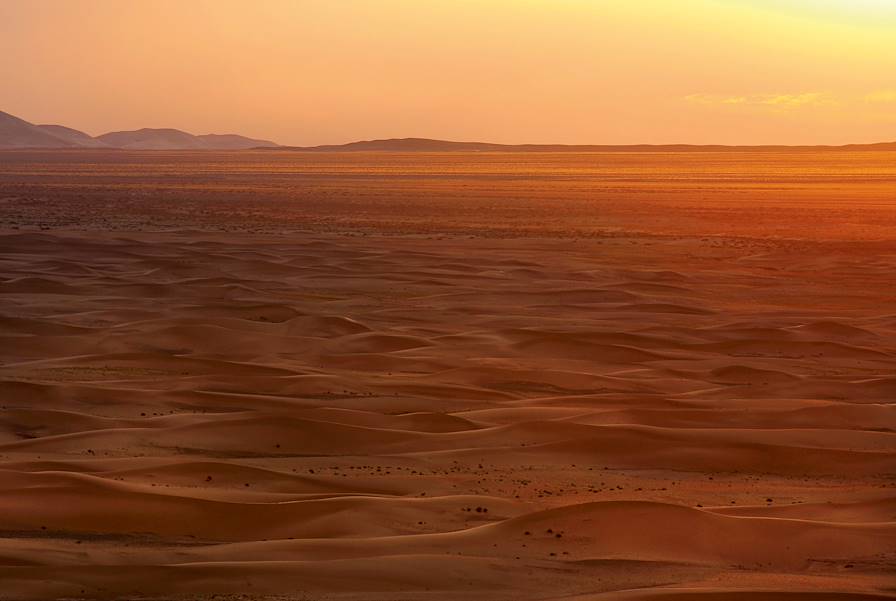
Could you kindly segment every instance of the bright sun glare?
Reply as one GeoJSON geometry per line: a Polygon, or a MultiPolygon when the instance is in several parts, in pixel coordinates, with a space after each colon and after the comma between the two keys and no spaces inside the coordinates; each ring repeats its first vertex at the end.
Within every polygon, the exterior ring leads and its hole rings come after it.
{"type": "Polygon", "coordinates": [[[878,18],[883,15],[896,16],[896,1],[892,0],[753,0],[753,3],[776,8],[824,13],[829,16],[871,17],[878,18]]]}

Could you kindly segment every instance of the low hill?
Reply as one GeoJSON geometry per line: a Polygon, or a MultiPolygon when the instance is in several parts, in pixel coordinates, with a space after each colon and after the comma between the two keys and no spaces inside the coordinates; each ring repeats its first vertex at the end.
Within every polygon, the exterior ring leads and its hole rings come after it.
{"type": "Polygon", "coordinates": [[[339,145],[325,145],[306,147],[282,146],[277,149],[310,152],[718,152],[820,150],[879,151],[896,151],[896,142],[871,144],[854,144],[842,146],[777,146],[773,145],[755,146],[695,145],[682,144],[664,145],[574,145],[552,144],[524,144],[516,145],[476,142],[461,142],[419,138],[396,138],[353,142],[339,145]]]}
{"type": "Polygon", "coordinates": [[[161,128],[144,128],[140,130],[111,132],[101,135],[96,138],[112,147],[125,149],[158,150],[191,149],[204,149],[208,148],[195,136],[177,129],[161,128]]]}
{"type": "Polygon", "coordinates": [[[40,127],[4,112],[0,111],[0,148],[65,148],[78,146],[73,142],[56,136],[40,127]]]}
{"type": "Polygon", "coordinates": [[[0,149],[23,148],[114,148],[130,150],[224,150],[273,149],[304,152],[428,152],[432,153],[445,152],[752,152],[834,150],[855,151],[896,151],[896,142],[834,146],[778,146],[774,145],[742,146],[674,144],[670,145],[617,145],[503,144],[480,142],[463,142],[421,138],[396,138],[359,141],[343,144],[311,146],[281,146],[269,140],[256,139],[234,134],[215,134],[195,135],[181,130],[169,128],[144,128],[136,130],[111,132],[95,137],[78,130],[59,125],[35,125],[12,115],[0,111],[0,149]]]}
{"type": "Polygon", "coordinates": [[[276,143],[266,140],[256,139],[234,134],[217,134],[195,135],[180,130],[168,128],[145,128],[137,130],[112,132],[94,137],[82,131],[60,125],[36,125],[7,113],[0,111],[0,149],[39,148],[114,148],[134,150],[239,150],[263,147],[277,147],[276,143]]]}
{"type": "Polygon", "coordinates": [[[81,131],[63,126],[59,125],[38,125],[37,127],[55,137],[70,143],[74,146],[89,148],[105,148],[109,145],[81,131]]]}
{"type": "Polygon", "coordinates": [[[234,134],[220,134],[194,135],[180,130],[166,128],[162,129],[144,128],[140,130],[113,132],[102,135],[97,138],[106,144],[115,148],[147,150],[232,150],[247,149],[259,147],[277,147],[276,143],[270,141],[254,139],[234,134]]]}
{"type": "Polygon", "coordinates": [[[208,148],[224,150],[237,150],[266,147],[273,148],[279,147],[276,143],[268,140],[256,139],[234,134],[206,134],[197,136],[208,148]]]}

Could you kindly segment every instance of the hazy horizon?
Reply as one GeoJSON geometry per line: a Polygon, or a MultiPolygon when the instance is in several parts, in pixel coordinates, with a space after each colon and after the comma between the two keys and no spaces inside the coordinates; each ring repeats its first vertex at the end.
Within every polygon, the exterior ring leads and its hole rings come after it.
{"type": "Polygon", "coordinates": [[[896,140],[896,55],[892,33],[896,20],[896,6],[877,1],[714,0],[648,1],[632,6],[619,0],[428,2],[352,0],[335,4],[270,0],[249,7],[237,2],[66,2],[58,0],[12,1],[0,4],[0,20],[8,24],[0,42],[4,56],[28,56],[27,70],[19,60],[0,63],[0,77],[7,83],[1,109],[34,123],[66,125],[94,135],[146,127],[175,128],[196,134],[233,133],[300,146],[407,137],[514,144],[652,144],[799,145],[869,143],[896,140]]]}
{"type": "MultiPolygon", "coordinates": [[[[807,144],[785,143],[761,144],[724,144],[711,142],[695,143],[685,141],[681,142],[652,143],[648,142],[630,142],[622,144],[613,144],[601,142],[556,143],[552,142],[524,142],[500,143],[489,140],[476,140],[468,139],[462,140],[446,138],[428,138],[421,136],[409,136],[403,137],[387,136],[382,138],[366,139],[356,138],[348,139],[342,142],[307,145],[282,143],[275,139],[265,140],[287,148],[310,148],[339,146],[370,142],[388,142],[408,140],[415,140],[453,144],[490,144],[502,146],[549,146],[614,147],[637,146],[709,146],[742,147],[746,148],[768,146],[797,147],[828,146],[832,147],[849,146],[867,146],[896,143],[896,136],[892,139],[867,140],[850,142],[839,144],[807,144]]],[[[139,127],[132,130],[114,130],[90,135],[97,138],[105,134],[122,133],[147,129],[154,130],[175,130],[198,136],[222,136],[233,135],[250,138],[259,139],[255,136],[248,135],[235,131],[221,131],[207,132],[161,126],[159,127],[139,127]]],[[[40,123],[27,119],[23,119],[38,126],[60,126],[85,131],[80,128],[63,123],[49,121],[40,123]]],[[[18,114],[13,117],[22,118],[18,114]]]]}
{"type": "Polygon", "coordinates": [[[891,281],[896,270],[896,0],[0,0],[0,473],[0,601],[15,600],[428,601],[896,601],[896,315],[891,281]]]}

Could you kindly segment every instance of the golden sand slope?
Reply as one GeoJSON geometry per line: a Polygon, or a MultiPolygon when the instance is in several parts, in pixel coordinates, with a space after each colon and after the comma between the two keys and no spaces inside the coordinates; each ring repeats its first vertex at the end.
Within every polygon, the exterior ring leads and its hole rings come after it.
{"type": "Polygon", "coordinates": [[[291,153],[114,153],[19,152],[0,157],[0,599],[123,598],[410,600],[866,601],[896,597],[896,154],[758,153],[742,155],[306,155],[291,153]]]}
{"type": "Polygon", "coordinates": [[[666,601],[739,601],[745,591],[803,591],[760,596],[765,599],[869,599],[893,593],[896,562],[896,316],[887,291],[874,284],[894,271],[894,255],[869,256],[816,244],[740,248],[697,241],[626,238],[591,241],[353,238],[325,235],[262,237],[197,234],[88,234],[9,233],[0,237],[0,399],[0,581],[0,598],[201,596],[218,593],[295,598],[436,599],[662,599],[666,601]]]}

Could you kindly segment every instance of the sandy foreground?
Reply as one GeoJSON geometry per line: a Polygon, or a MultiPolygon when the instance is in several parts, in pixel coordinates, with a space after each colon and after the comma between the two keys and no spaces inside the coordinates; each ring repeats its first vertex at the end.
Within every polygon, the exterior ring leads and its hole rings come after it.
{"type": "Polygon", "coordinates": [[[896,155],[823,154],[707,156],[423,156],[63,152],[0,154],[0,599],[98,598],[410,599],[739,601],[872,600],[896,595],[896,155]]]}

